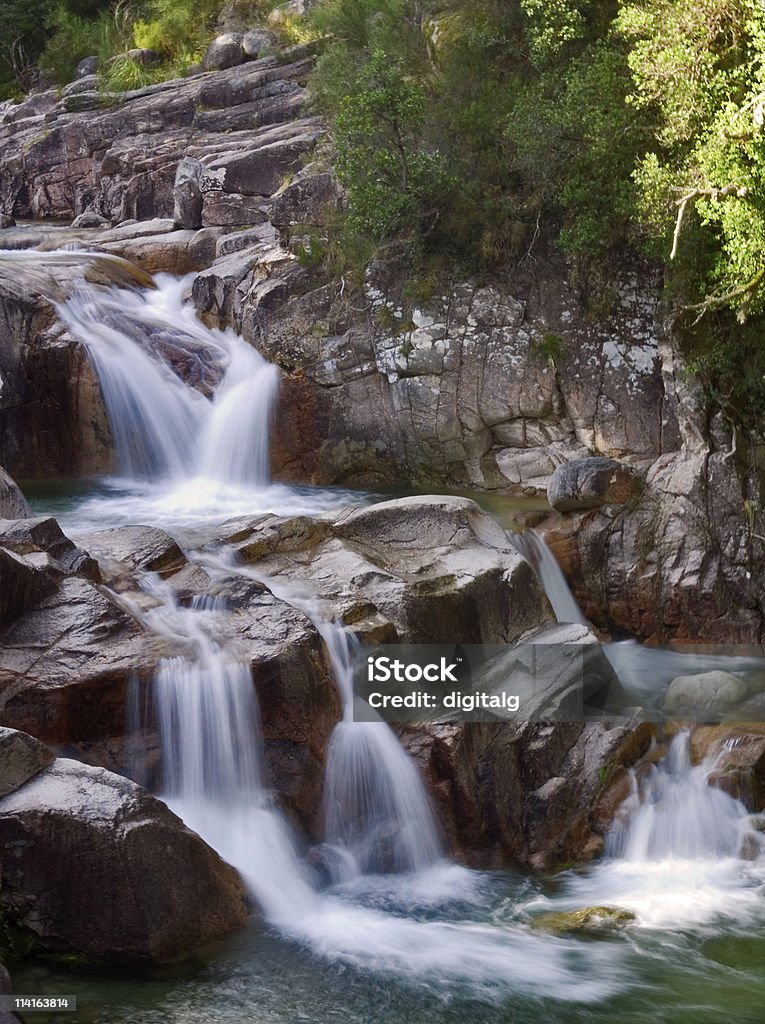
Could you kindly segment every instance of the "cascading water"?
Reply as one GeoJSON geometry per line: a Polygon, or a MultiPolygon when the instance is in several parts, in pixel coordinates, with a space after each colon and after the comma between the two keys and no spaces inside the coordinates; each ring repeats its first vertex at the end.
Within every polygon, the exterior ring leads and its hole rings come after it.
{"type": "MultiPolygon", "coordinates": [[[[298,843],[264,787],[262,742],[256,698],[249,669],[224,641],[226,609],[205,604],[182,608],[167,585],[151,576],[143,582],[155,606],[147,611],[140,601],[129,609],[148,629],[182,647],[184,654],[160,662],[153,691],[162,755],[163,796],[186,822],[241,871],[267,918],[281,932],[329,959],[425,983],[436,977],[490,1002],[520,992],[577,1001],[601,999],[617,987],[618,956],[597,952],[584,963],[573,943],[531,935],[519,922],[488,916],[480,877],[443,861],[436,823],[418,773],[386,723],[352,721],[351,635],[323,613],[314,596],[281,579],[261,579],[276,596],[300,609],[314,622],[325,642],[345,710],[330,743],[326,792],[327,844],[334,849],[337,885],[324,893],[298,853],[298,843]],[[407,874],[365,876],[364,872],[393,869],[407,874]]],[[[100,380],[123,470],[133,476],[118,498],[93,503],[91,515],[95,524],[105,507],[127,521],[172,522],[174,514],[187,523],[239,512],[296,511],[293,496],[267,483],[268,421],[276,387],[276,371],[234,334],[206,330],[182,301],[188,282],[159,277],[156,293],[81,292],[60,307],[61,319],[86,343],[100,380]],[[232,488],[240,493],[246,483],[245,503],[228,501],[232,488]]],[[[189,553],[208,568],[260,577],[233,562],[233,551],[189,553]]]]}
{"type": "Polygon", "coordinates": [[[583,613],[572,593],[556,559],[543,539],[534,530],[527,530],[520,534],[507,534],[513,546],[529,563],[534,569],[538,576],[558,622],[586,624],[590,622],[583,613]]]}

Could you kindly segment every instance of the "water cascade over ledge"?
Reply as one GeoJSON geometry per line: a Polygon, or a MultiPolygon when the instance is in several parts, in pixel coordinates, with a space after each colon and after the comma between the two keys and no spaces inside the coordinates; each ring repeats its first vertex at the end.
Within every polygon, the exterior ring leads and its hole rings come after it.
{"type": "MultiPolygon", "coordinates": [[[[507,896],[495,878],[458,867],[444,859],[438,827],[419,773],[391,730],[382,722],[354,722],[351,672],[354,637],[304,584],[283,576],[269,577],[237,562],[232,548],[187,550],[187,556],[213,576],[243,576],[265,585],[274,597],[304,613],[321,635],[344,708],[327,751],[324,804],[325,830],[320,873],[269,793],[257,699],[249,665],[226,644],[226,604],[208,598],[182,608],[170,586],[148,573],[141,582],[151,607],[138,602],[129,609],[152,633],[181,645],[185,654],[160,661],[151,690],[160,739],[163,800],[241,872],[267,921],[278,933],[323,958],[426,987],[433,983],[492,1004],[517,996],[577,1002],[601,1002],[630,986],[627,948],[610,943],[592,943],[536,932],[529,923],[542,911],[609,903],[635,912],[635,929],[706,927],[722,917],[758,918],[755,895],[762,881],[762,859],[742,860],[742,848],[754,842],[743,805],[707,785],[709,766],[692,767],[680,737],[646,782],[634,779],[632,793],[619,812],[605,860],[583,872],[565,872],[556,883],[556,893],[507,896]]],[[[122,521],[172,526],[175,516],[193,524],[270,511],[286,515],[323,510],[343,499],[307,495],[269,482],[269,430],[278,388],[278,371],[233,333],[205,329],[182,299],[190,281],[159,277],[156,292],[82,289],[59,307],[61,318],[87,347],[100,381],[123,476],[111,493],[94,500],[89,515],[100,527],[105,509],[122,521]]],[[[552,554],[535,534],[514,541],[537,569],[559,620],[586,623],[552,554]]],[[[656,668],[641,660],[634,673],[639,680],[656,668]]]]}

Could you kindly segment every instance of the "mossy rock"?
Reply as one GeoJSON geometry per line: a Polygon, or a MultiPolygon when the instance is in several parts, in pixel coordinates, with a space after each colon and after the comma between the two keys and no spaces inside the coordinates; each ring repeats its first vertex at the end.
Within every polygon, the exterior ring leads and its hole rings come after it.
{"type": "Polygon", "coordinates": [[[534,918],[530,925],[533,929],[560,935],[587,932],[597,932],[619,930],[637,919],[635,913],[623,908],[607,906],[592,906],[575,910],[544,913],[534,918]]]}

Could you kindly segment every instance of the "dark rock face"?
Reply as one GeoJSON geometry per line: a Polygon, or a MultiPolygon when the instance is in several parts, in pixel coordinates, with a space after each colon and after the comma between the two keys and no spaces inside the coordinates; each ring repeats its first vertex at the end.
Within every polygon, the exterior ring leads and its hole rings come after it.
{"type": "Polygon", "coordinates": [[[202,195],[200,185],[202,177],[202,165],[199,161],[184,157],[180,162],[176,171],[174,186],[174,221],[178,227],[188,229],[199,229],[202,225],[202,195]]]}
{"type": "Polygon", "coordinates": [[[31,518],[31,510],[19,487],[8,473],[0,466],[0,518],[6,519],[31,518]]]}
{"type": "Polygon", "coordinates": [[[558,467],[551,477],[547,489],[547,497],[550,504],[555,510],[563,512],[615,504],[624,505],[642,490],[642,478],[633,468],[611,459],[588,457],[573,460],[558,467]]]}
{"type": "Polygon", "coordinates": [[[545,871],[571,861],[589,860],[602,851],[604,836],[620,803],[629,793],[627,770],[648,749],[655,730],[648,722],[632,726],[591,723],[563,725],[527,724],[478,724],[434,726],[424,730],[405,730],[401,738],[426,774],[443,825],[456,855],[469,864],[480,867],[499,866],[512,863],[545,871]]]}
{"type": "Polygon", "coordinates": [[[59,758],[0,800],[0,862],[3,884],[0,902],[3,914],[26,929],[46,947],[71,948],[90,955],[129,958],[169,958],[244,925],[249,911],[240,877],[160,802],[131,782],[107,771],[59,758]]]}

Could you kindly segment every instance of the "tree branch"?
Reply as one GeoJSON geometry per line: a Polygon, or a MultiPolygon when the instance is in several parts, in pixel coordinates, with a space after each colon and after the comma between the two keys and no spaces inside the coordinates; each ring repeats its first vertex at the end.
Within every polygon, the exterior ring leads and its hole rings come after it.
{"type": "Polygon", "coordinates": [[[744,198],[748,193],[748,188],[731,183],[720,188],[696,188],[675,202],[678,210],[673,239],[673,244],[670,256],[671,261],[676,256],[685,213],[688,203],[704,197],[717,198],[733,195],[738,198],[744,198]]]}

